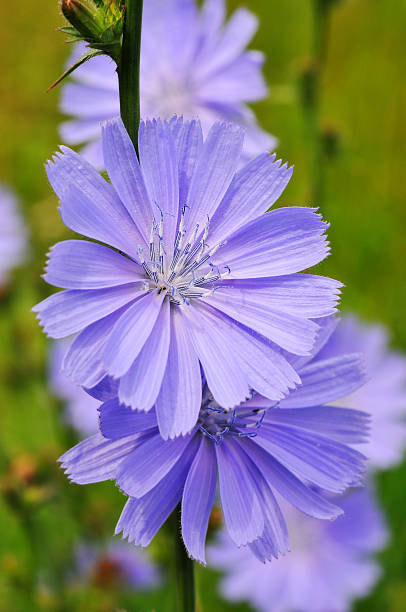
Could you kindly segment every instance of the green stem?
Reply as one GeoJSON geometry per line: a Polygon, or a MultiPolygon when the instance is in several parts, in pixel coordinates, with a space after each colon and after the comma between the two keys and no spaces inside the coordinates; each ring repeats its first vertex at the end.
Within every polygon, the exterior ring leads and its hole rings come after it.
{"type": "Polygon", "coordinates": [[[324,205],[324,166],[325,160],[321,116],[322,81],[328,47],[329,23],[332,0],[313,0],[313,25],[314,31],[313,40],[312,59],[303,76],[303,88],[302,95],[308,139],[312,147],[312,166],[311,170],[312,180],[312,200],[319,205],[324,205]]]}
{"type": "Polygon", "coordinates": [[[178,612],[195,612],[195,593],[194,570],[194,562],[189,557],[182,539],[180,526],[181,516],[181,505],[179,504],[174,513],[173,521],[175,537],[176,571],[177,585],[177,608],[178,612]]]}
{"type": "Polygon", "coordinates": [[[120,103],[120,111],[123,122],[138,154],[138,132],[140,120],[140,60],[142,20],[143,0],[126,0],[126,12],[124,22],[121,56],[120,62],[118,68],[120,103]]]}

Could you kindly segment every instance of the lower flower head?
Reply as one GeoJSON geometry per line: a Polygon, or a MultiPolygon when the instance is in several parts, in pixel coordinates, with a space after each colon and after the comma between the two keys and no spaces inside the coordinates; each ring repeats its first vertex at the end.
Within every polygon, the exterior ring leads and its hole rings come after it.
{"type": "Polygon", "coordinates": [[[317,400],[332,400],[357,388],[363,382],[363,367],[359,355],[343,355],[333,359],[320,361],[302,368],[304,384],[285,399],[276,403],[254,392],[248,400],[230,411],[221,408],[204,383],[202,394],[203,399],[196,424],[189,434],[170,440],[163,440],[158,429],[159,415],[154,409],[148,413],[136,412],[122,405],[117,398],[117,382],[107,377],[91,392],[104,403],[100,407],[100,433],[79,444],[61,458],[62,465],[72,480],[80,484],[112,479],[129,498],[116,529],[138,545],[146,546],[180,501],[182,505],[182,531],[184,542],[191,556],[204,563],[206,531],[217,488],[218,479],[221,504],[228,533],[236,546],[247,546],[262,562],[289,550],[288,534],[282,513],[275,496],[276,492],[301,511],[318,519],[334,519],[342,513],[340,508],[313,488],[333,494],[342,493],[347,487],[360,485],[366,458],[348,445],[365,441],[368,428],[368,417],[362,412],[320,405],[317,400]]]}

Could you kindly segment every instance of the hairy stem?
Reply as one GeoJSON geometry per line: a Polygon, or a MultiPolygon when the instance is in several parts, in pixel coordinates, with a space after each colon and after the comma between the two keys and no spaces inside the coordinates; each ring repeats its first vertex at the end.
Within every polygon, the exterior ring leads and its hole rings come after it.
{"type": "Polygon", "coordinates": [[[177,608],[178,612],[195,612],[195,593],[194,570],[194,562],[189,557],[182,539],[180,526],[181,524],[181,506],[179,503],[173,515],[173,527],[175,538],[176,572],[177,582],[177,608]]]}

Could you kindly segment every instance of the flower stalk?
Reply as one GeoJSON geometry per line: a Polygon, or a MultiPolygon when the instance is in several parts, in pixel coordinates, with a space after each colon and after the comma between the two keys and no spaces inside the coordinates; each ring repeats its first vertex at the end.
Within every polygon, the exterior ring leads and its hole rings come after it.
{"type": "Polygon", "coordinates": [[[121,117],[138,155],[138,132],[140,121],[140,60],[142,20],[143,0],[127,0],[124,21],[122,45],[120,61],[117,69],[119,81],[120,109],[121,117]]]}

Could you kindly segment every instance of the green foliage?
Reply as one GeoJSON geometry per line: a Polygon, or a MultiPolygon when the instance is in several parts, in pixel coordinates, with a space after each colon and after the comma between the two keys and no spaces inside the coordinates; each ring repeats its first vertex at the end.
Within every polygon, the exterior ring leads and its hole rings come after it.
{"type": "MultiPolygon", "coordinates": [[[[31,306],[50,293],[40,275],[48,245],[69,235],[58,218],[57,202],[46,181],[43,163],[58,145],[58,92],[44,93],[52,75],[59,73],[68,53],[55,30],[61,19],[54,0],[43,0],[40,16],[35,2],[21,0],[13,12],[0,6],[0,52],[2,63],[0,126],[0,179],[17,190],[31,234],[31,250],[24,267],[17,271],[0,301],[0,468],[0,612],[112,612],[121,609],[131,612],[172,612],[174,597],[168,580],[157,593],[133,594],[79,583],[68,578],[74,544],[82,539],[95,540],[109,538],[125,498],[110,484],[81,487],[70,485],[55,463],[58,456],[75,442],[75,435],[60,424],[61,407],[46,387],[46,342],[30,311],[31,306]]],[[[263,126],[280,138],[279,155],[295,164],[294,176],[280,204],[321,204],[322,211],[331,223],[332,256],[317,271],[343,280],[346,285],[343,300],[344,309],[357,311],[367,319],[384,321],[393,331],[394,346],[406,350],[406,319],[403,314],[406,292],[404,279],[406,207],[406,183],[403,176],[406,147],[404,60],[406,5],[396,0],[376,3],[368,0],[344,0],[334,4],[321,87],[321,125],[327,141],[323,175],[324,201],[312,202],[314,137],[298,92],[303,67],[311,65],[313,50],[311,1],[245,0],[244,4],[260,16],[260,27],[254,46],[267,53],[266,72],[272,95],[256,107],[263,126]]],[[[380,498],[389,518],[393,534],[389,549],[382,554],[383,577],[374,593],[356,609],[367,612],[403,612],[406,600],[406,524],[404,519],[406,464],[379,477],[380,498]]],[[[197,569],[201,611],[249,610],[244,606],[230,606],[221,601],[215,589],[215,575],[203,568],[197,569]]],[[[171,534],[163,530],[151,547],[151,552],[164,568],[172,568],[171,534]]],[[[230,9],[242,3],[232,0],[230,9]]]]}

